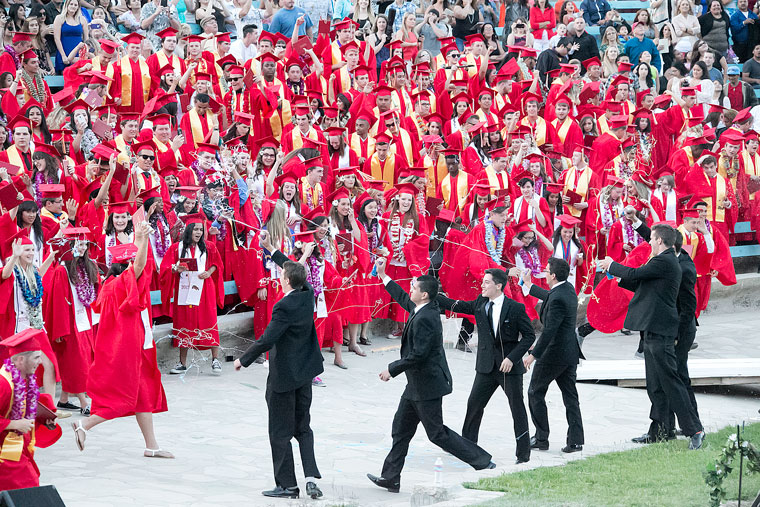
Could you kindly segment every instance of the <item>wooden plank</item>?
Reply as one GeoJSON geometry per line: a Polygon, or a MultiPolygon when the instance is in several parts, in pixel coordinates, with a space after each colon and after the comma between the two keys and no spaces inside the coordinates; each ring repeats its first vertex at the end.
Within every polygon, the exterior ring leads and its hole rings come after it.
{"type": "MultiPolygon", "coordinates": [[[[742,376],[744,377],[691,377],[691,386],[725,385],[760,384],[760,377],[742,376]]],[[[646,379],[621,379],[616,382],[619,387],[646,387],[646,379]]]]}

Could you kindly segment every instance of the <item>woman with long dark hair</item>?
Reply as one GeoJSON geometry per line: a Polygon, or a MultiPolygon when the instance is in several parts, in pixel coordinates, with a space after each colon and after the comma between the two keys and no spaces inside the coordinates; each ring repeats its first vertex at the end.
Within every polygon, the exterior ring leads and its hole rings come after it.
{"type": "Polygon", "coordinates": [[[161,289],[164,311],[172,317],[173,326],[172,333],[173,337],[172,344],[180,349],[179,362],[169,373],[182,374],[187,372],[187,355],[190,348],[197,350],[211,349],[212,360],[210,369],[213,374],[221,374],[221,364],[218,358],[220,350],[216,306],[222,308],[224,300],[224,288],[222,280],[222,260],[214,244],[205,242],[204,214],[200,213],[183,217],[185,228],[181,241],[171,245],[162,262],[160,271],[161,289]]]}
{"type": "MultiPolygon", "coordinates": [[[[516,266],[508,270],[511,277],[520,276],[527,270],[531,271],[532,282],[548,290],[544,268],[553,250],[553,245],[538,229],[532,220],[526,220],[515,227],[517,233],[513,240],[512,248],[516,266]]],[[[524,296],[520,290],[512,292],[517,301],[525,304],[526,312],[532,321],[539,318],[536,308],[538,300],[531,296],[524,296]]]]}
{"type": "Polygon", "coordinates": [[[24,106],[24,116],[31,120],[33,128],[33,141],[37,143],[41,142],[49,145],[52,141],[52,137],[47,125],[45,114],[41,105],[36,100],[32,99],[24,106]]]}
{"type": "MultiPolygon", "coordinates": [[[[33,263],[37,268],[41,267],[43,261],[49,250],[49,246],[45,242],[44,234],[38,207],[34,201],[30,200],[25,200],[5,214],[0,215],[0,237],[9,238],[22,230],[27,230],[26,235],[31,241],[34,247],[34,252],[33,263]]],[[[10,254],[10,250],[2,253],[6,255],[10,254]]]]}
{"type": "Polygon", "coordinates": [[[567,281],[576,288],[576,293],[580,293],[584,288],[585,283],[587,289],[593,288],[593,278],[587,282],[587,271],[585,261],[585,247],[578,237],[577,231],[578,227],[581,223],[579,219],[570,215],[561,215],[559,218],[560,225],[556,228],[552,237],[553,252],[551,256],[563,259],[570,265],[570,274],[567,281]]]}
{"type": "Polygon", "coordinates": [[[129,211],[130,203],[124,202],[122,203],[110,203],[108,209],[109,214],[107,219],[101,246],[99,245],[103,263],[110,268],[112,264],[112,256],[110,252],[110,248],[118,245],[134,243],[134,230],[132,220],[132,216],[129,211]]]}
{"type": "MultiPolygon", "coordinates": [[[[370,261],[370,265],[373,265],[378,256],[385,257],[389,256],[389,251],[385,244],[387,240],[387,227],[379,219],[380,208],[378,202],[369,193],[365,192],[354,201],[354,210],[358,221],[366,231],[370,261]]],[[[387,306],[382,304],[383,296],[386,292],[381,282],[375,278],[367,277],[366,281],[367,287],[367,297],[371,319],[387,318],[387,306]]],[[[358,341],[360,345],[371,345],[368,335],[369,321],[361,324],[358,341]]]]}
{"type": "Polygon", "coordinates": [[[64,232],[64,238],[68,239],[62,256],[63,262],[54,268],[50,288],[43,301],[46,330],[59,363],[62,383],[62,392],[56,408],[71,410],[79,410],[82,415],[90,416],[90,408],[85,395],[89,370],[92,362],[98,322],[91,306],[95,302],[100,285],[100,276],[96,265],[89,257],[90,245],[86,238],[90,231],[86,227],[71,228],[64,232]],[[68,398],[73,394],[79,399],[79,406],[70,403],[68,398]]]}

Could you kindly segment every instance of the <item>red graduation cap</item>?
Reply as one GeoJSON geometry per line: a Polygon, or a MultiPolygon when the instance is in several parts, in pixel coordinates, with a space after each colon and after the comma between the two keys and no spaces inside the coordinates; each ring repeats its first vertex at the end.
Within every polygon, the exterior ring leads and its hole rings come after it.
{"type": "Polygon", "coordinates": [[[618,72],[623,73],[629,72],[633,69],[633,64],[629,62],[621,61],[619,62],[618,63],[618,72]]]}
{"type": "Polygon", "coordinates": [[[587,69],[592,66],[601,66],[601,61],[598,57],[594,56],[583,61],[582,65],[587,69]]]}
{"type": "Polygon", "coordinates": [[[215,156],[218,150],[218,146],[214,144],[206,143],[198,143],[197,149],[197,153],[209,153],[215,156]]]}
{"type": "MultiPolygon", "coordinates": [[[[226,42],[230,42],[231,44],[230,33],[228,32],[222,32],[216,34],[215,37],[217,41],[217,43],[226,42]]],[[[217,63],[221,65],[218,59],[217,63]]]]}
{"type": "Polygon", "coordinates": [[[156,36],[162,39],[169,37],[175,36],[176,37],[179,31],[170,26],[156,33],[156,36]]]}
{"type": "Polygon", "coordinates": [[[292,183],[296,185],[299,178],[297,174],[291,171],[287,171],[279,176],[274,180],[278,187],[280,187],[286,183],[292,183]]]}
{"type": "Polygon", "coordinates": [[[37,187],[41,193],[41,197],[46,198],[54,198],[61,197],[65,191],[65,186],[62,184],[41,184],[37,187]]]}
{"type": "Polygon", "coordinates": [[[394,89],[386,85],[380,85],[382,86],[377,86],[375,89],[375,93],[377,97],[388,96],[390,96],[394,90],[394,89]]]}
{"type": "Polygon", "coordinates": [[[666,105],[670,103],[673,99],[668,95],[659,95],[655,97],[654,102],[654,107],[664,109],[666,105]]]}
{"type": "Polygon", "coordinates": [[[151,139],[136,143],[132,147],[132,152],[138,155],[140,151],[145,150],[151,151],[155,154],[156,150],[156,146],[152,139],[151,139]]]}
{"type": "Polygon", "coordinates": [[[609,128],[612,129],[625,128],[628,123],[628,115],[616,115],[609,118],[608,123],[609,128]]]}
{"type": "Polygon", "coordinates": [[[437,218],[437,220],[441,220],[441,221],[449,223],[453,223],[455,218],[455,214],[453,210],[451,210],[444,208],[439,211],[437,218]]]}
{"type": "Polygon", "coordinates": [[[129,213],[134,203],[129,201],[125,201],[123,202],[109,202],[108,207],[108,214],[118,214],[129,213]]]}
{"type": "Polygon", "coordinates": [[[622,188],[624,185],[624,179],[618,177],[613,175],[609,175],[608,178],[609,184],[617,188],[622,188]]]}
{"type": "MultiPolygon", "coordinates": [[[[232,54],[230,53],[217,60],[216,64],[218,64],[220,68],[224,69],[225,65],[237,65],[238,63],[237,58],[232,54]]],[[[225,41],[218,40],[218,42],[223,42],[225,41]]],[[[228,39],[230,34],[227,34],[228,39]]]]}
{"type": "MultiPolygon", "coordinates": [[[[29,233],[30,229],[26,228],[21,228],[14,234],[8,238],[7,243],[8,245],[12,245],[16,240],[21,240],[21,245],[33,245],[33,243],[29,237],[29,233]]],[[[7,249],[10,250],[10,247],[7,249]]]]}
{"type": "Polygon", "coordinates": [[[533,220],[529,218],[525,220],[524,220],[516,225],[514,229],[516,233],[524,232],[528,232],[532,230],[533,220]]]}
{"type": "Polygon", "coordinates": [[[546,185],[546,189],[547,189],[549,193],[558,194],[562,192],[564,187],[563,184],[559,183],[547,183],[546,185]]]}
{"type": "Polygon", "coordinates": [[[145,39],[146,38],[142,35],[136,32],[132,32],[124,36],[121,40],[126,43],[129,44],[141,44],[143,39],[145,39]]]}
{"type": "Polygon", "coordinates": [[[184,224],[186,225],[199,224],[203,225],[206,221],[206,216],[202,213],[193,213],[195,214],[190,214],[180,217],[184,224]]]}
{"type": "Polygon", "coordinates": [[[345,54],[349,51],[354,50],[359,51],[360,47],[357,43],[357,42],[352,40],[351,42],[345,44],[340,48],[342,53],[345,54]]]}
{"type": "Polygon", "coordinates": [[[114,263],[124,264],[135,258],[138,248],[134,243],[127,243],[108,247],[108,249],[114,263]]]}
{"type": "Polygon", "coordinates": [[[376,145],[379,144],[387,144],[391,142],[392,136],[386,132],[385,131],[383,132],[379,132],[375,137],[375,141],[376,145]]]}
{"type": "Polygon", "coordinates": [[[409,194],[413,196],[420,192],[414,184],[410,183],[402,183],[395,186],[398,191],[398,195],[405,194],[409,194]]]}
{"type": "Polygon", "coordinates": [[[484,36],[480,33],[476,33],[466,36],[466,43],[467,45],[471,45],[472,43],[480,41],[484,44],[486,44],[486,40],[484,36]]]}
{"type": "Polygon", "coordinates": [[[568,214],[559,215],[558,219],[563,228],[574,228],[576,225],[581,223],[580,219],[568,214]]]}
{"type": "Polygon", "coordinates": [[[536,58],[538,54],[537,50],[533,48],[525,46],[524,46],[520,48],[520,56],[524,58],[536,58]]]}
{"type": "Polygon", "coordinates": [[[329,195],[326,202],[332,203],[333,207],[339,201],[343,199],[350,199],[350,191],[345,187],[341,187],[336,190],[329,195]]]}
{"type": "Polygon", "coordinates": [[[9,122],[8,127],[8,131],[12,132],[19,127],[27,127],[31,131],[33,127],[30,119],[22,115],[17,115],[9,122]]]}
{"type": "Polygon", "coordinates": [[[491,193],[491,189],[490,185],[486,182],[482,183],[478,183],[473,186],[471,190],[475,195],[483,197],[489,196],[491,193]]]}
{"type": "Polygon", "coordinates": [[[160,187],[156,186],[142,191],[138,195],[144,202],[152,198],[160,198],[160,187]]]}
{"type": "Polygon", "coordinates": [[[21,353],[41,350],[41,342],[48,339],[44,330],[29,328],[0,341],[0,345],[7,347],[7,355],[10,357],[21,353]]]}
{"type": "Polygon", "coordinates": [[[12,44],[15,44],[19,42],[31,42],[31,37],[35,35],[34,34],[27,32],[18,31],[14,33],[12,40],[12,44]]]}
{"type": "Polygon", "coordinates": [[[198,186],[180,186],[175,189],[179,191],[181,197],[187,198],[195,200],[198,198],[197,193],[204,187],[198,186]]]}
{"type": "Polygon", "coordinates": [[[750,112],[751,108],[747,107],[749,108],[742,109],[737,115],[734,120],[734,124],[739,125],[753,119],[753,118],[750,112]]]}
{"type": "Polygon", "coordinates": [[[681,214],[683,218],[699,218],[699,211],[698,209],[690,208],[682,208],[678,210],[681,214]]]}
{"type": "Polygon", "coordinates": [[[45,153],[53,157],[61,159],[61,154],[55,147],[45,144],[41,142],[35,142],[35,153],[45,153]]]}

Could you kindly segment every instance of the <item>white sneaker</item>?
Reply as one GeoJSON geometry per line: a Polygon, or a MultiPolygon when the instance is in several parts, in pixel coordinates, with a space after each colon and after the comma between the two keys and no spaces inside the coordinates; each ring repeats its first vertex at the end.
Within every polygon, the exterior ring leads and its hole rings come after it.
{"type": "Polygon", "coordinates": [[[216,358],[215,357],[212,361],[211,370],[212,368],[212,374],[219,375],[222,373],[222,367],[220,361],[216,358]]]}

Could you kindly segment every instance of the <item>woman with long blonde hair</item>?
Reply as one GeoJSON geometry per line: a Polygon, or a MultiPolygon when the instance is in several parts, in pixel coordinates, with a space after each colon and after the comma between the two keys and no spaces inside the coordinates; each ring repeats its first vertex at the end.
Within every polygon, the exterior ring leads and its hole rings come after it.
{"type": "Polygon", "coordinates": [[[77,52],[79,49],[89,37],[89,28],[87,20],[81,13],[79,0],[65,0],[61,10],[61,14],[56,17],[54,23],[54,39],[57,50],[56,56],[55,67],[56,74],[61,74],[64,68],[74,62],[77,57],[77,52]]]}

